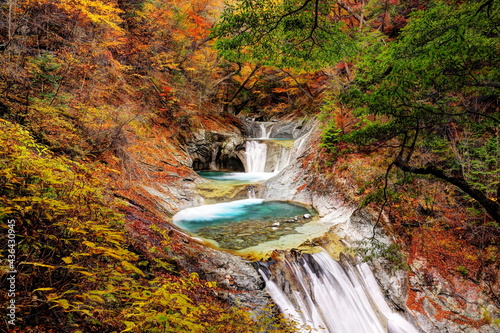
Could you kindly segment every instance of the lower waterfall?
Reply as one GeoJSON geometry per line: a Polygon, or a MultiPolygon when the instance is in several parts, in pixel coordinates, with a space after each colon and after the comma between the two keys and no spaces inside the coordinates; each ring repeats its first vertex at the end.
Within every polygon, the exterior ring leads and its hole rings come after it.
{"type": "Polygon", "coordinates": [[[287,259],[279,263],[278,273],[274,273],[269,264],[261,264],[260,271],[266,282],[266,288],[281,311],[299,324],[303,332],[309,332],[311,327],[317,332],[344,333],[418,333],[417,329],[400,315],[392,311],[387,304],[376,281],[367,264],[359,264],[354,266],[348,263],[341,264],[333,259],[326,251],[312,254],[304,254],[295,259],[287,259]]]}

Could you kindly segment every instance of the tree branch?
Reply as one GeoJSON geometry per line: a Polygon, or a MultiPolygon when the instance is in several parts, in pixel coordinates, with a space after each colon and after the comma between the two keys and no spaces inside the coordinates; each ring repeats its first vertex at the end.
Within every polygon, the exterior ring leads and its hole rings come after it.
{"type": "Polygon", "coordinates": [[[361,24],[363,23],[364,19],[363,15],[355,13],[355,11],[343,1],[341,0],[337,0],[337,3],[339,6],[350,14],[361,24]]]}
{"type": "Polygon", "coordinates": [[[225,81],[229,79],[233,76],[241,72],[242,67],[241,63],[238,62],[237,65],[238,65],[238,69],[228,74],[222,78],[217,81],[214,85],[207,90],[212,90],[220,84],[225,81]]]}
{"type": "Polygon", "coordinates": [[[495,221],[500,222],[500,204],[494,200],[490,199],[481,191],[474,188],[461,176],[449,176],[444,170],[436,168],[435,166],[430,166],[421,168],[410,166],[401,156],[397,156],[394,164],[403,171],[421,175],[431,175],[447,182],[459,188],[464,192],[477,201],[495,221]]]}
{"type": "Polygon", "coordinates": [[[260,35],[260,39],[261,38],[267,35],[276,29],[283,20],[284,19],[289,16],[291,16],[299,12],[305,8],[312,0],[306,0],[301,6],[296,9],[286,13],[278,17],[277,21],[275,22],[273,26],[264,33],[260,35]]]}
{"type": "Polygon", "coordinates": [[[313,101],[314,97],[307,84],[305,84],[305,90],[302,86],[292,74],[281,68],[279,70],[284,73],[288,76],[293,80],[294,80],[297,85],[298,88],[308,96],[311,101],[312,99],[313,101]]]}

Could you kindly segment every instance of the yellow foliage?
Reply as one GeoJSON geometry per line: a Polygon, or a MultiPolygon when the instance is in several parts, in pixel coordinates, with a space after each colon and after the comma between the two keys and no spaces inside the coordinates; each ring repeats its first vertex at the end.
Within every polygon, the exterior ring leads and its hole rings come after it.
{"type": "MultiPolygon", "coordinates": [[[[26,317],[24,311],[37,307],[39,318],[59,318],[64,330],[85,329],[97,325],[114,328],[123,332],[258,332],[288,332],[286,323],[275,326],[271,321],[259,328],[254,328],[254,322],[245,311],[226,308],[208,296],[214,294],[215,283],[203,281],[194,273],[186,277],[177,277],[161,274],[155,277],[154,269],[164,269],[165,265],[160,259],[147,261],[148,271],[141,269],[140,255],[129,250],[130,245],[123,227],[123,215],[117,213],[115,203],[108,199],[99,179],[93,176],[91,170],[98,174],[98,165],[87,165],[54,155],[44,147],[36,143],[22,127],[0,119],[0,183],[4,185],[0,190],[0,211],[19,222],[16,232],[23,237],[23,254],[26,258],[17,267],[23,283],[23,292],[15,299],[19,307],[19,317],[26,317]],[[32,299],[36,294],[37,303],[32,305],[32,299]]],[[[165,236],[161,246],[168,247],[169,237],[163,229],[153,228],[165,236]]],[[[5,259],[7,252],[1,248],[0,257],[5,259]]],[[[6,238],[4,232],[0,238],[6,238]]]]}
{"type": "Polygon", "coordinates": [[[119,16],[122,12],[116,5],[108,2],[84,0],[60,0],[58,1],[52,1],[56,6],[71,13],[76,13],[83,16],[93,23],[99,25],[103,25],[117,33],[123,34],[124,30],[120,25],[123,21],[119,16]]]}

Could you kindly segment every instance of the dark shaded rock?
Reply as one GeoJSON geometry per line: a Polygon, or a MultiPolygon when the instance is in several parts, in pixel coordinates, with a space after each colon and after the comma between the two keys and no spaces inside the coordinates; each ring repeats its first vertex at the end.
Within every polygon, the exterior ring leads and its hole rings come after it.
{"type": "Polygon", "coordinates": [[[244,149],[244,145],[245,139],[241,136],[237,134],[223,134],[201,130],[192,134],[190,138],[186,140],[186,144],[187,150],[192,159],[192,168],[196,171],[212,170],[210,171],[226,170],[240,172],[244,171],[244,166],[243,162],[245,154],[244,149]]]}

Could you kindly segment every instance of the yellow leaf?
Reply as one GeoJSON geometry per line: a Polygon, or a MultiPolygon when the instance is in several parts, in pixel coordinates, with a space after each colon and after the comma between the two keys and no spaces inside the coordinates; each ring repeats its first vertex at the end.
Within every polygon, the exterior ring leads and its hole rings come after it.
{"type": "Polygon", "coordinates": [[[122,261],[121,263],[124,269],[127,270],[132,271],[144,277],[145,275],[141,270],[134,265],[126,261],[122,261]]]}
{"type": "Polygon", "coordinates": [[[69,302],[65,299],[60,299],[56,301],[54,302],[56,302],[65,309],[68,309],[70,306],[69,302]]]}
{"type": "Polygon", "coordinates": [[[86,241],[82,242],[83,244],[91,248],[95,248],[97,245],[94,243],[89,241],[86,241]]]}
{"type": "Polygon", "coordinates": [[[44,288],[38,288],[32,291],[47,291],[55,289],[51,287],[46,287],[44,288]]]}
{"type": "Polygon", "coordinates": [[[43,267],[52,268],[52,269],[57,267],[49,265],[48,265],[40,263],[34,262],[24,262],[24,261],[19,264],[30,264],[34,266],[43,267]]]}
{"type": "Polygon", "coordinates": [[[104,298],[103,300],[100,296],[94,295],[87,295],[88,298],[99,303],[105,303],[104,298]]]}
{"type": "Polygon", "coordinates": [[[122,332],[132,331],[137,325],[133,322],[128,321],[124,321],[125,326],[126,324],[126,329],[121,331],[122,332]]]}
{"type": "Polygon", "coordinates": [[[73,259],[70,257],[65,257],[61,259],[67,264],[71,264],[73,259]]]}

